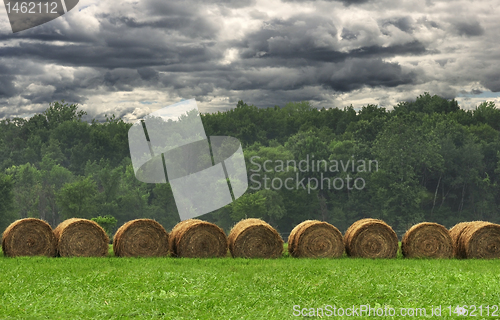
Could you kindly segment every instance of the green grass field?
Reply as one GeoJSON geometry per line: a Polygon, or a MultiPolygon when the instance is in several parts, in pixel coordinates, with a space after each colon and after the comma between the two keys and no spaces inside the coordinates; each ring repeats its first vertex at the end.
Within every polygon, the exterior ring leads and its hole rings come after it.
{"type": "Polygon", "coordinates": [[[405,317],[415,319],[445,319],[466,318],[450,312],[458,305],[475,305],[475,319],[500,319],[500,311],[495,312],[495,306],[500,305],[500,260],[444,260],[406,259],[378,260],[345,258],[316,260],[285,257],[274,260],[243,259],[119,258],[111,256],[107,258],[12,258],[0,257],[0,319],[180,319],[300,319],[323,312],[322,318],[341,318],[337,316],[328,316],[328,310],[333,311],[333,307],[345,309],[365,305],[397,312],[394,316],[356,316],[343,318],[356,319],[378,318],[383,319],[402,319],[401,308],[409,315],[414,308],[426,308],[426,316],[405,317]],[[431,316],[431,306],[442,308],[441,316],[431,316]]]}

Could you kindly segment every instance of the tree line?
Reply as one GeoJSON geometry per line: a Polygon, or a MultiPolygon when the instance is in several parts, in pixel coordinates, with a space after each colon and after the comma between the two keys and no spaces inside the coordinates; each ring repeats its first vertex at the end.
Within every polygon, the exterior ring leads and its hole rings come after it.
{"type": "MultiPolygon", "coordinates": [[[[356,111],[353,107],[317,109],[307,102],[289,103],[283,107],[261,108],[239,101],[236,107],[227,111],[200,115],[208,136],[234,136],[242,142],[249,178],[249,190],[232,204],[200,217],[217,224],[227,231],[242,218],[256,217],[264,219],[285,234],[302,221],[312,219],[328,221],[344,232],[353,221],[366,217],[383,219],[401,234],[411,225],[423,221],[434,221],[449,227],[460,221],[479,220],[499,222],[500,160],[500,112],[491,101],[482,103],[473,110],[462,110],[456,101],[425,93],[412,101],[398,103],[390,110],[369,104],[356,111]]],[[[139,182],[135,177],[130,158],[128,142],[128,130],[131,125],[113,116],[102,122],[81,120],[85,114],[75,104],[52,102],[45,111],[28,119],[13,118],[0,121],[0,226],[1,230],[18,218],[33,217],[44,219],[54,226],[66,218],[115,217],[118,226],[129,220],[145,217],[157,220],[169,231],[179,220],[170,184],[150,184],[139,182]]]]}

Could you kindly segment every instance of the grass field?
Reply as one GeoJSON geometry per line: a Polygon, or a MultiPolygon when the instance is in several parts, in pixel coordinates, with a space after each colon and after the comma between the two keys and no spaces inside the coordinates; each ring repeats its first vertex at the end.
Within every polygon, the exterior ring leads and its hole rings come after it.
{"type": "Polygon", "coordinates": [[[323,318],[340,318],[333,315],[329,317],[328,310],[333,311],[333,306],[343,309],[368,305],[397,313],[393,316],[366,316],[343,317],[351,319],[403,319],[400,313],[403,307],[405,313],[411,314],[411,308],[426,308],[426,316],[405,317],[416,319],[445,319],[466,318],[452,313],[458,305],[476,305],[475,319],[500,319],[500,311],[495,312],[495,306],[500,305],[500,260],[405,260],[400,257],[390,260],[353,259],[349,258],[309,260],[286,257],[276,260],[152,258],[25,258],[12,258],[0,257],[0,319],[128,319],[299,319],[306,318],[298,312],[310,315],[322,312],[316,308],[323,308],[323,318]],[[431,316],[431,306],[441,306],[441,316],[431,316]],[[481,304],[483,316],[479,316],[481,304]]]}

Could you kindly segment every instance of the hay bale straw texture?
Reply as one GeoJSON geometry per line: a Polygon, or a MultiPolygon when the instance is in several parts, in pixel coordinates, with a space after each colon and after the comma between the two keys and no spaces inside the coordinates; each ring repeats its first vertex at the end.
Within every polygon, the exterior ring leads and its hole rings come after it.
{"type": "Polygon", "coordinates": [[[457,224],[450,229],[450,236],[451,236],[454,248],[454,256],[460,259],[460,255],[458,251],[459,241],[461,235],[465,229],[471,222],[462,222],[457,224]]]}
{"type": "Polygon", "coordinates": [[[53,230],[58,242],[58,254],[62,257],[103,257],[108,255],[108,248],[109,238],[105,231],[95,222],[90,220],[77,218],[73,218],[65,220],[61,223],[53,230]]]}
{"type": "Polygon", "coordinates": [[[457,257],[460,258],[486,258],[484,259],[500,258],[500,225],[482,221],[475,221],[467,224],[463,229],[458,240],[457,257]]]}
{"type": "Polygon", "coordinates": [[[122,257],[159,257],[168,255],[168,234],[165,230],[162,225],[155,221],[150,219],[138,219],[127,222],[118,229],[113,238],[113,249],[115,256],[122,257]]]}
{"type": "Polygon", "coordinates": [[[56,256],[57,250],[57,241],[51,226],[46,222],[42,220],[34,218],[26,218],[14,222],[7,227],[2,236],[2,249],[5,256],[13,257],[20,256],[45,256],[52,257],[56,256]]]}
{"type": "Polygon", "coordinates": [[[228,246],[227,237],[224,231],[215,224],[197,219],[190,219],[179,222],[172,230],[169,237],[169,248],[172,256],[194,258],[219,257],[225,257],[227,254],[228,246]]]}
{"type": "Polygon", "coordinates": [[[391,227],[382,220],[368,218],[359,220],[352,224],[345,233],[344,240],[346,247],[346,254],[352,257],[377,258],[395,258],[398,250],[398,239],[396,234],[391,227]]]}
{"type": "Polygon", "coordinates": [[[259,219],[252,218],[239,221],[232,229],[228,238],[230,252],[233,257],[256,258],[277,258],[282,256],[283,250],[283,241],[280,235],[274,228],[264,221],[259,219]]]}
{"type": "Polygon", "coordinates": [[[404,257],[411,258],[425,257],[432,258],[452,258],[454,255],[454,248],[452,239],[448,230],[440,224],[427,222],[422,222],[411,227],[405,234],[402,239],[401,249],[404,257]]]}
{"type": "Polygon", "coordinates": [[[291,256],[296,257],[321,258],[333,258],[342,256],[345,248],[342,234],[336,227],[326,222],[322,222],[317,220],[306,220],[295,227],[290,234],[288,240],[288,250],[291,256]]]}

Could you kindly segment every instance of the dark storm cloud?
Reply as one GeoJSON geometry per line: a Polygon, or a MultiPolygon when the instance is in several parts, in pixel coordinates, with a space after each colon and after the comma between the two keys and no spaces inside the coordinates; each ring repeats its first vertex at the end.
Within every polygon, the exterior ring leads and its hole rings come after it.
{"type": "MultiPolygon", "coordinates": [[[[296,16],[286,20],[275,19],[267,22],[265,28],[248,35],[240,44],[242,59],[269,58],[276,58],[271,63],[290,64],[290,59],[296,60],[298,64],[309,64],[316,61],[327,62],[339,62],[351,58],[392,57],[398,55],[418,55],[427,53],[425,46],[417,40],[403,44],[388,46],[380,46],[374,45],[361,47],[347,51],[340,51],[341,44],[336,41],[337,30],[332,21],[324,18],[301,16],[296,16]],[[284,58],[288,61],[278,61],[284,58]]],[[[410,30],[411,23],[409,19],[402,18],[389,23],[399,25],[399,28],[410,30]]],[[[340,37],[347,40],[352,40],[357,38],[356,34],[344,28],[340,37]]]]}
{"type": "Polygon", "coordinates": [[[341,38],[344,40],[356,40],[359,35],[359,33],[355,32],[353,32],[350,30],[346,28],[344,28],[342,29],[341,38]]]}
{"type": "Polygon", "coordinates": [[[260,57],[265,55],[290,56],[301,55],[316,50],[328,50],[328,47],[317,42],[319,35],[330,40],[335,44],[336,40],[337,30],[332,20],[324,18],[302,15],[304,16],[296,16],[286,20],[276,19],[266,21],[263,28],[246,36],[246,38],[238,45],[242,48],[241,57],[246,58],[260,57]],[[313,31],[319,31],[318,28],[322,30],[316,36],[312,35],[313,31]]]}
{"type": "Polygon", "coordinates": [[[166,17],[145,19],[140,21],[132,17],[109,17],[109,22],[113,25],[120,27],[135,28],[140,28],[161,29],[180,32],[183,36],[195,39],[214,39],[218,30],[216,26],[205,19],[199,17],[181,16],[170,16],[166,17]]]}
{"type": "Polygon", "coordinates": [[[96,18],[99,22],[98,33],[89,32],[86,28],[72,28],[58,21],[12,35],[6,33],[0,34],[0,40],[5,41],[7,45],[0,47],[0,57],[20,57],[25,59],[51,62],[69,66],[85,66],[103,68],[138,68],[183,62],[188,63],[199,61],[208,61],[218,58],[220,54],[212,49],[215,43],[214,39],[218,33],[220,26],[203,15],[196,5],[197,1],[143,1],[129,9],[142,14],[137,18],[121,14],[117,12],[96,14],[96,18]],[[19,43],[12,43],[16,39],[19,43]]]}
{"type": "Polygon", "coordinates": [[[0,98],[8,98],[17,95],[18,91],[15,86],[14,83],[15,78],[13,74],[13,70],[6,65],[1,62],[3,61],[0,61],[0,98]]]}
{"type": "MultiPolygon", "coordinates": [[[[423,17],[417,18],[414,22],[411,20],[410,21],[412,25],[411,27],[412,31],[416,26],[424,26],[428,29],[432,30],[433,29],[442,29],[442,27],[436,22],[432,20],[429,20],[428,17],[424,16],[423,17]]],[[[411,19],[410,16],[408,19],[411,19]]],[[[403,23],[403,27],[404,29],[404,25],[403,23]]]]}
{"type": "Polygon", "coordinates": [[[26,94],[21,94],[22,98],[30,100],[34,104],[44,104],[46,105],[52,102],[57,101],[63,100],[67,101],[71,101],[71,103],[83,103],[88,99],[83,96],[79,95],[75,93],[70,90],[56,90],[55,92],[47,93],[42,92],[38,92],[26,94]]]}
{"type": "Polygon", "coordinates": [[[404,72],[399,64],[385,62],[378,58],[367,59],[349,58],[347,60],[337,63],[318,63],[313,66],[300,70],[293,69],[265,68],[253,70],[248,69],[241,69],[230,72],[212,72],[205,74],[199,73],[195,76],[187,74],[180,76],[170,75],[162,80],[163,85],[176,89],[184,88],[188,84],[197,89],[200,95],[208,95],[217,88],[222,88],[239,92],[265,90],[276,92],[284,90],[292,91],[312,87],[322,87],[332,89],[339,92],[348,92],[365,87],[393,87],[403,84],[411,84],[417,81],[416,73],[404,72]]]}
{"type": "Polygon", "coordinates": [[[94,70],[93,74],[85,73],[75,74],[71,80],[63,79],[58,80],[41,78],[37,80],[38,87],[34,90],[28,90],[20,93],[21,97],[30,101],[35,104],[47,104],[54,101],[64,100],[73,103],[85,103],[88,99],[82,91],[95,90],[103,87],[107,92],[126,91],[132,91],[137,87],[143,86],[157,75],[157,72],[150,68],[145,68],[137,70],[131,69],[117,68],[119,69],[108,70],[104,69],[94,70]],[[50,88],[56,88],[52,91],[50,88]]]}
{"type": "Polygon", "coordinates": [[[121,69],[117,69],[111,70],[106,72],[103,79],[103,85],[107,86],[110,89],[114,91],[132,91],[136,86],[140,85],[140,76],[136,70],[130,69],[125,69],[119,68],[121,69]]]}
{"type": "Polygon", "coordinates": [[[15,78],[11,75],[2,75],[4,74],[0,75],[0,98],[6,98],[15,96],[18,92],[18,91],[15,87],[13,82],[15,78]]]}
{"type": "Polygon", "coordinates": [[[144,0],[132,2],[80,0],[89,2],[61,18],[35,28],[14,34],[0,29],[0,118],[14,110],[16,115],[43,111],[48,103],[63,99],[68,102],[85,103],[97,118],[113,113],[133,119],[156,109],[143,103],[158,98],[167,101],[190,97],[211,107],[234,105],[240,99],[260,107],[282,105],[288,101],[311,100],[326,106],[343,103],[353,98],[364,101],[372,94],[406,96],[403,91],[428,90],[428,86],[436,86],[440,93],[452,93],[450,86],[459,87],[467,84],[467,92],[490,90],[500,91],[497,68],[492,65],[492,57],[497,58],[494,50],[484,50],[481,36],[491,29],[493,18],[484,16],[479,21],[472,9],[433,2],[434,9],[430,11],[407,2],[378,2],[367,0],[284,0],[280,1],[232,0],[144,0]],[[473,47],[485,57],[474,57],[468,50],[473,47]],[[467,62],[475,59],[483,62],[469,68],[467,62]]]}
{"type": "Polygon", "coordinates": [[[481,84],[493,92],[500,92],[500,80],[499,73],[497,72],[492,73],[490,70],[490,73],[485,75],[483,81],[481,81],[481,84]]]}
{"type": "Polygon", "coordinates": [[[382,26],[385,27],[388,25],[393,25],[402,31],[407,33],[411,33],[414,30],[413,21],[411,17],[399,17],[401,18],[396,18],[385,20],[382,21],[382,26]]]}
{"type": "Polygon", "coordinates": [[[474,21],[470,22],[459,22],[455,23],[455,27],[459,35],[464,35],[470,37],[483,35],[484,34],[484,30],[483,28],[478,21],[474,21]]]}
{"type": "Polygon", "coordinates": [[[328,73],[322,76],[321,82],[337,91],[343,92],[347,92],[365,87],[395,87],[399,85],[415,83],[417,79],[415,73],[404,73],[400,65],[393,63],[388,63],[378,59],[349,59],[336,70],[331,70],[331,76],[328,77],[328,73]]]}
{"type": "MultiPolygon", "coordinates": [[[[69,41],[77,31],[45,27],[40,34],[27,32],[11,40],[12,45],[0,47],[0,56],[15,61],[29,60],[36,62],[88,69],[71,79],[59,80],[39,75],[35,82],[36,86],[25,92],[21,93],[21,97],[35,104],[44,104],[63,99],[69,102],[84,103],[89,92],[131,92],[136,88],[147,87],[196,97],[198,101],[208,101],[215,92],[254,92],[254,96],[260,96],[266,104],[278,100],[266,98],[257,91],[275,95],[279,99],[318,97],[318,88],[347,92],[365,87],[392,87],[413,82],[416,75],[403,72],[397,63],[382,62],[381,58],[403,55],[416,55],[425,53],[426,49],[422,43],[415,41],[391,46],[361,45],[354,49],[341,50],[346,43],[337,40],[338,31],[334,21],[328,18],[304,14],[286,19],[272,19],[264,21],[262,29],[245,34],[241,40],[223,43],[216,41],[221,27],[201,15],[198,9],[184,5],[180,2],[146,1],[137,5],[150,15],[136,17],[112,13],[96,14],[99,21],[99,35],[83,34],[77,37],[80,41],[69,41]],[[219,63],[227,48],[236,48],[238,58],[225,65],[219,63]]],[[[16,76],[10,71],[0,79],[13,95],[18,94],[13,86],[16,76]]],[[[411,19],[399,18],[385,21],[403,30],[411,30],[411,19]]],[[[343,27],[341,36],[344,41],[357,40],[357,34],[343,27]]],[[[251,3],[247,1],[229,2],[221,3],[225,6],[241,6],[251,3]]]]}
{"type": "Polygon", "coordinates": [[[64,30],[64,32],[61,32],[54,27],[54,24],[43,24],[37,27],[29,29],[13,34],[9,31],[5,32],[0,32],[0,41],[7,41],[27,39],[41,41],[62,41],[75,43],[82,42],[92,42],[96,40],[95,38],[90,35],[85,33],[78,29],[72,29],[64,30]]]}
{"type": "Polygon", "coordinates": [[[58,77],[54,78],[49,75],[33,75],[29,78],[33,79],[27,83],[22,80],[23,78],[19,78],[18,82],[21,82],[24,89],[18,93],[21,97],[28,100],[33,104],[42,104],[46,105],[52,102],[63,100],[73,103],[83,103],[88,99],[82,91],[96,89],[103,83],[102,77],[96,77],[92,74],[87,72],[75,72],[71,79],[58,77]],[[35,84],[35,88],[30,87],[31,84],[35,84]]]}
{"type": "Polygon", "coordinates": [[[24,61],[17,59],[9,59],[0,55],[0,99],[14,97],[20,94],[22,86],[18,84],[16,85],[17,81],[15,80],[20,76],[24,76],[43,75],[44,73],[43,67],[36,64],[31,61],[24,61]]]}
{"type": "Polygon", "coordinates": [[[428,53],[436,53],[436,51],[427,50],[424,45],[424,44],[416,40],[414,41],[403,44],[394,45],[385,47],[383,46],[376,46],[362,47],[358,49],[354,49],[349,52],[349,57],[373,57],[375,56],[380,57],[389,57],[409,55],[420,55],[428,53]]]}
{"type": "Polygon", "coordinates": [[[146,81],[158,81],[159,77],[159,73],[153,68],[149,67],[146,67],[142,68],[136,69],[141,78],[146,81]]]}
{"type": "MultiPolygon", "coordinates": [[[[149,0],[134,3],[128,7],[129,15],[119,12],[111,12],[99,13],[94,16],[100,23],[100,34],[90,33],[83,26],[73,28],[55,23],[46,24],[15,34],[8,32],[0,33],[0,40],[21,39],[30,39],[42,41],[53,41],[84,42],[96,44],[107,37],[116,38],[127,38],[127,34],[122,32],[128,28],[144,28],[155,29],[164,33],[177,32],[180,36],[195,39],[203,38],[205,39],[214,38],[220,26],[203,15],[199,9],[199,1],[195,0],[182,1],[178,0],[171,1],[149,0]],[[130,16],[136,14],[138,18],[130,16]]],[[[246,0],[239,1],[226,1],[237,6],[250,2],[246,0]]],[[[140,38],[134,40],[142,40],[147,34],[143,33],[140,38]]],[[[155,37],[154,31],[150,36],[155,37]]]]}
{"type": "Polygon", "coordinates": [[[164,44],[164,47],[157,45],[156,46],[152,40],[150,45],[134,45],[127,40],[109,38],[106,44],[70,44],[62,46],[46,42],[41,43],[23,42],[16,46],[6,46],[0,47],[0,56],[5,57],[31,59],[56,63],[68,66],[83,66],[105,68],[138,68],[159,65],[165,65],[182,62],[187,63],[201,61],[209,61],[220,56],[219,52],[212,50],[213,43],[176,45],[168,44],[164,44]]]}

